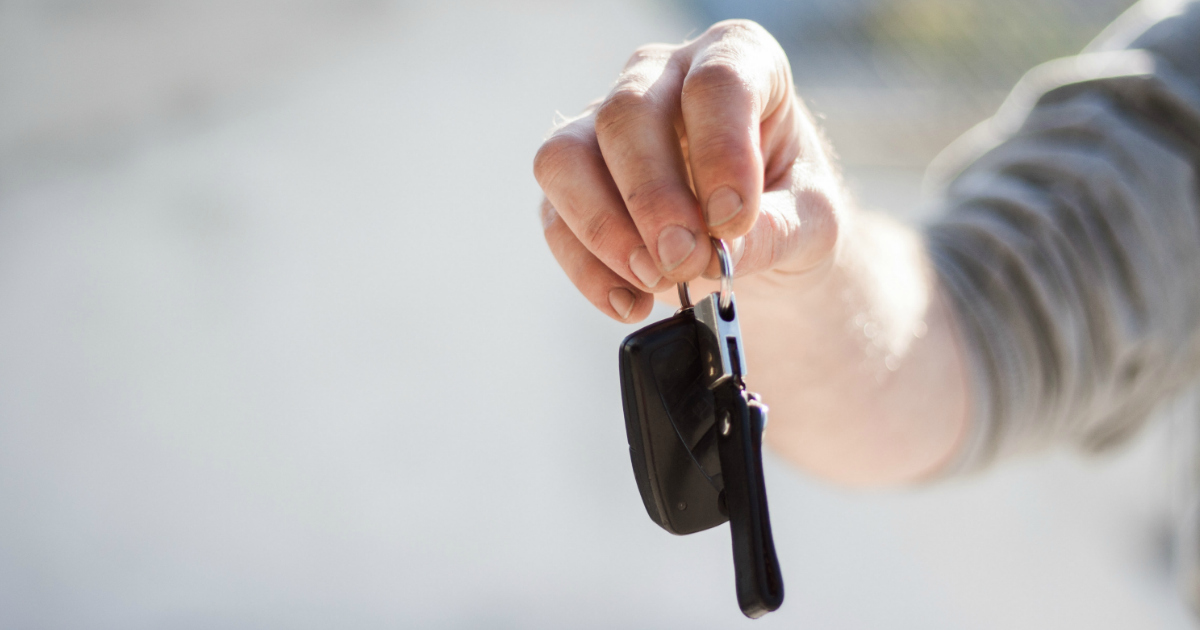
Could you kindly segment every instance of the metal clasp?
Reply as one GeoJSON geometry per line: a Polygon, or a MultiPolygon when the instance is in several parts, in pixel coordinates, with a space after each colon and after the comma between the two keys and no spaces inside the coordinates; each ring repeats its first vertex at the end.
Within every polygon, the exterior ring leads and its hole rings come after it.
{"type": "Polygon", "coordinates": [[[699,324],[699,338],[704,364],[704,380],[707,387],[712,390],[730,378],[740,379],[746,375],[747,370],[736,305],[732,289],[732,265],[728,250],[722,241],[713,239],[721,268],[721,291],[713,293],[698,302],[694,309],[696,319],[699,324]]]}

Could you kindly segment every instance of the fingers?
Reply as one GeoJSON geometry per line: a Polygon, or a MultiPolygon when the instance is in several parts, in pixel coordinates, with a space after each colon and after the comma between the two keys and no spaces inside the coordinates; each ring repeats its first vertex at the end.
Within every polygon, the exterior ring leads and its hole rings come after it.
{"type": "Polygon", "coordinates": [[[605,163],[649,255],[661,274],[671,282],[685,281],[699,275],[708,263],[711,253],[707,238],[708,232],[690,185],[676,124],[680,117],[679,98],[686,69],[686,59],[676,54],[677,47],[656,46],[641,49],[632,59],[613,90],[596,112],[595,133],[605,163]]]}
{"type": "Polygon", "coordinates": [[[589,115],[571,122],[561,128],[543,144],[535,159],[534,173],[549,201],[583,247],[610,269],[642,291],[650,291],[667,286],[641,238],[602,157],[594,130],[594,117],[589,115]]]}
{"type": "Polygon", "coordinates": [[[732,247],[736,276],[744,276],[771,269],[792,273],[803,273],[832,258],[840,230],[840,223],[835,202],[825,191],[806,186],[801,186],[793,189],[768,192],[763,197],[759,218],[750,231],[732,247]]]}
{"type": "Polygon", "coordinates": [[[808,175],[809,170],[828,180],[836,179],[825,158],[821,142],[793,92],[786,57],[772,37],[752,22],[730,21],[717,24],[697,40],[680,46],[655,45],[642,48],[632,57],[611,93],[583,116],[562,126],[545,142],[535,158],[535,174],[546,195],[546,237],[556,258],[582,293],[600,309],[622,321],[637,321],[648,315],[652,302],[649,294],[717,271],[709,234],[728,240],[732,246],[738,276],[772,268],[801,272],[827,258],[837,241],[838,225],[831,194],[837,194],[837,185],[808,175]]]}
{"type": "Polygon", "coordinates": [[[653,297],[623,279],[585,247],[561,218],[548,200],[544,200],[541,209],[544,235],[554,257],[580,292],[597,308],[617,320],[627,322],[639,321],[648,316],[653,306],[653,297]]]}
{"type": "Polygon", "coordinates": [[[760,123],[763,109],[772,106],[773,61],[766,58],[756,41],[756,27],[740,21],[717,24],[692,45],[696,52],[683,83],[680,100],[693,185],[702,205],[709,232],[722,238],[743,235],[754,223],[763,186],[763,162],[760,147],[760,123]]]}
{"type": "MultiPolygon", "coordinates": [[[[755,223],[764,186],[765,169],[761,138],[767,130],[784,139],[795,138],[794,124],[778,124],[793,122],[791,77],[785,55],[774,39],[755,23],[741,20],[732,20],[716,24],[690,46],[695,52],[682,85],[681,112],[685,129],[693,184],[710,232],[720,238],[738,237],[748,232],[755,223]]],[[[772,157],[786,166],[795,159],[800,146],[794,141],[783,143],[785,151],[772,157]]],[[[779,143],[767,138],[772,148],[779,143]]]]}
{"type": "MultiPolygon", "coordinates": [[[[750,231],[743,236],[725,240],[731,252],[735,278],[773,269],[788,274],[805,273],[834,258],[845,220],[838,208],[844,207],[840,187],[829,170],[799,161],[784,183],[786,188],[763,193],[759,217],[750,231]]],[[[710,280],[719,278],[720,270],[714,260],[702,276],[710,280]]]]}

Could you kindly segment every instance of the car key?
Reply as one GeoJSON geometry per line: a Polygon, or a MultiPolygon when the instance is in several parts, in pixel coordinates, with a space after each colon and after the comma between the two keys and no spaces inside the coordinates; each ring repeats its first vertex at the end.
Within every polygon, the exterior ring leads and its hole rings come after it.
{"type": "Polygon", "coordinates": [[[783,598],[783,585],[770,527],[761,457],[761,438],[768,412],[757,395],[744,389],[745,361],[732,286],[732,265],[724,243],[713,238],[721,265],[722,289],[691,306],[685,283],[679,286],[681,309],[672,317],[635,332],[623,341],[620,356],[622,391],[628,439],[635,477],[647,511],[654,521],[675,535],[692,533],[730,521],[739,607],[752,619],[779,608],[783,598]]]}
{"type": "Polygon", "coordinates": [[[720,506],[721,478],[712,391],[705,385],[697,323],[684,285],[680,285],[682,308],[672,317],[644,328],[628,336],[620,348],[620,371],[627,436],[637,485],[650,518],[672,534],[682,535],[701,531],[726,522],[727,516],[720,506]]]}

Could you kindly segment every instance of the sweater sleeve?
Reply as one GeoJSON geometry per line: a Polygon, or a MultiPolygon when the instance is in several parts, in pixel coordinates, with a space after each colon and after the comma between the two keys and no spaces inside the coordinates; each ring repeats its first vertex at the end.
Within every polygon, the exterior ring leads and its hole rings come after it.
{"type": "Polygon", "coordinates": [[[1065,441],[1094,451],[1122,441],[1142,425],[1158,403],[1200,375],[1200,143],[1200,2],[1142,2],[1079,56],[1048,63],[1027,74],[994,118],[972,131],[935,161],[934,169],[950,174],[940,200],[946,212],[925,231],[935,271],[951,300],[971,369],[973,419],[956,470],[973,470],[1000,459],[1065,441]]]}

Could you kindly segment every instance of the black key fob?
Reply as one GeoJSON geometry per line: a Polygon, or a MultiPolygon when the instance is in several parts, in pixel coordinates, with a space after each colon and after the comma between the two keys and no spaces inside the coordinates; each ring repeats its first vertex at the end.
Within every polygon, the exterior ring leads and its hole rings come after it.
{"type": "Polygon", "coordinates": [[[685,309],[674,316],[646,327],[628,336],[621,345],[619,358],[621,387],[629,448],[637,485],[647,512],[652,520],[673,534],[684,535],[711,528],[729,520],[719,495],[723,487],[715,424],[713,392],[705,385],[696,322],[692,309],[685,309]]]}
{"type": "Polygon", "coordinates": [[[780,607],[784,597],[783,581],[773,542],[761,455],[762,434],[767,420],[767,409],[758,396],[745,388],[746,365],[737,310],[732,290],[732,264],[725,244],[713,239],[722,269],[722,288],[692,307],[686,284],[679,285],[682,308],[672,317],[639,330],[623,340],[619,353],[620,376],[628,442],[637,485],[650,519],[671,533],[685,536],[729,521],[739,607],[747,617],[757,618],[780,607]]]}

